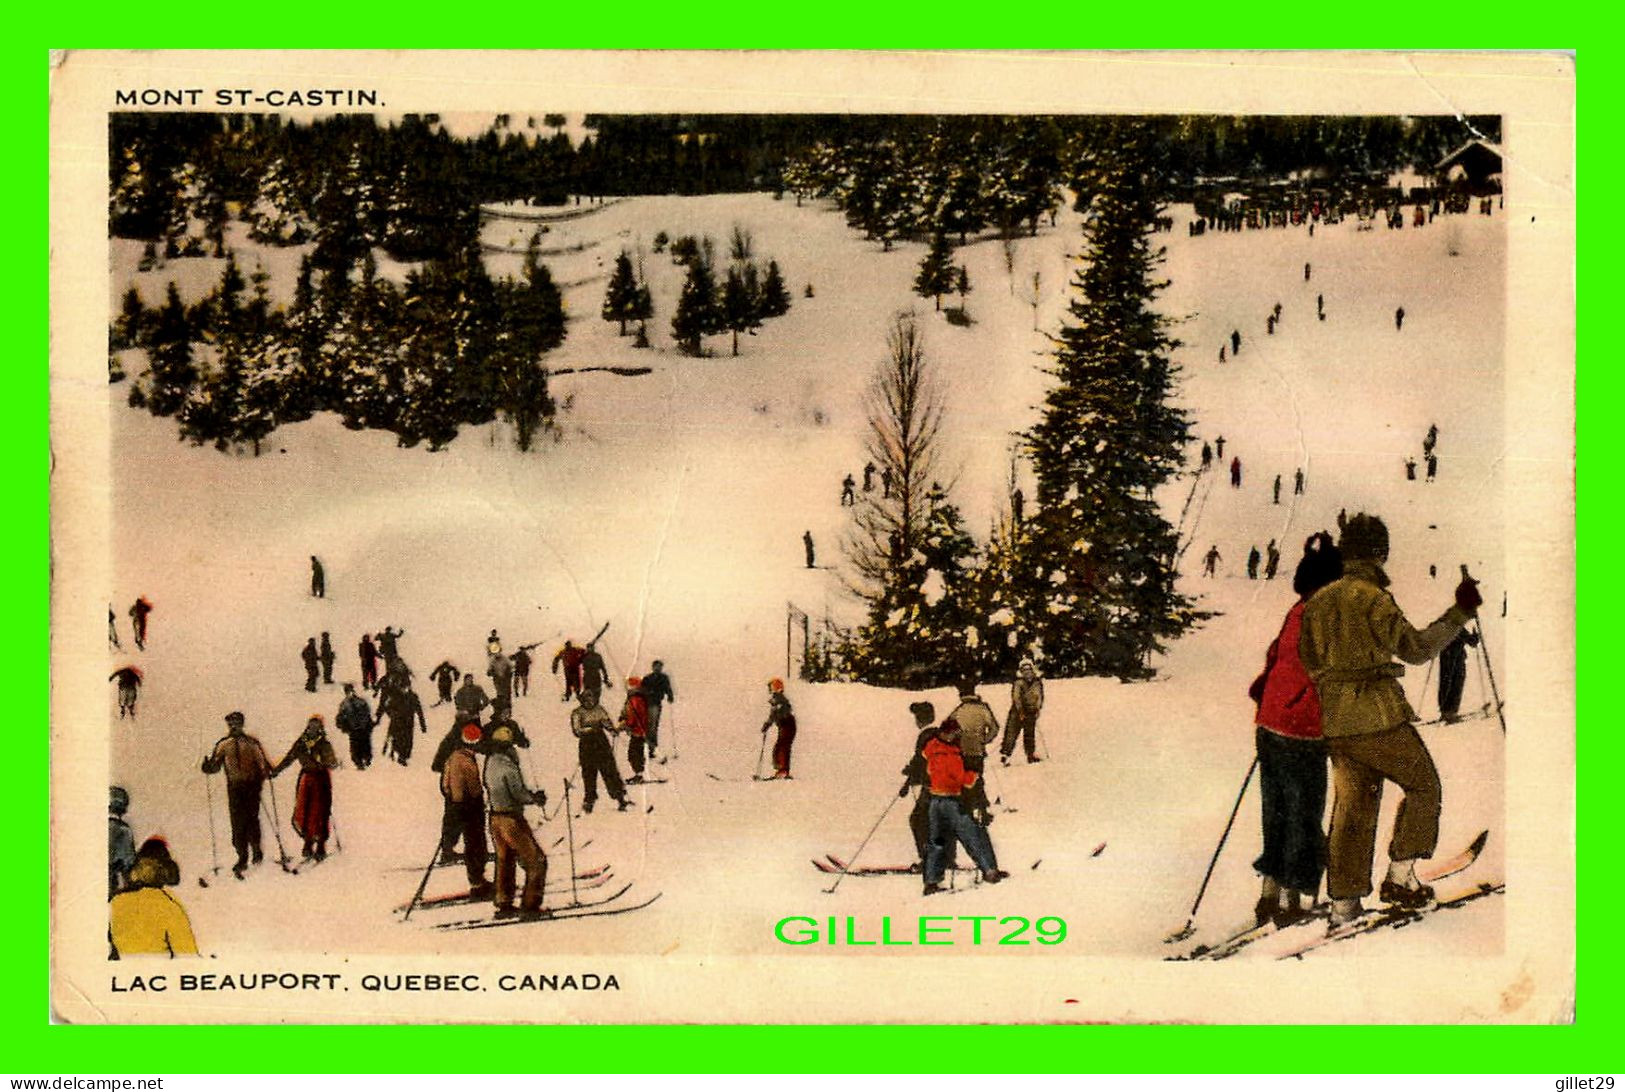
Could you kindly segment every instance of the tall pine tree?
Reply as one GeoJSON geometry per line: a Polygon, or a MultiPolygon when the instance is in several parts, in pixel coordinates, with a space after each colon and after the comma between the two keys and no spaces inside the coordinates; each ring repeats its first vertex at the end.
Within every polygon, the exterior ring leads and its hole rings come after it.
{"type": "Polygon", "coordinates": [[[1127,679],[1148,674],[1147,658],[1201,617],[1175,588],[1174,558],[1178,537],[1159,509],[1152,493],[1180,468],[1189,422],[1172,401],[1176,370],[1169,357],[1177,345],[1151,304],[1165,284],[1155,276],[1163,251],[1150,243],[1158,208],[1157,183],[1142,152],[1130,142],[1100,165],[1092,209],[1084,224],[1084,257],[1074,278],[1069,317],[1055,341],[1054,385],[1045,400],[1042,420],[1025,436],[1038,484],[1038,510],[1027,524],[1016,582],[1024,628],[1038,636],[1049,672],[1055,675],[1108,674],[1127,679]]]}

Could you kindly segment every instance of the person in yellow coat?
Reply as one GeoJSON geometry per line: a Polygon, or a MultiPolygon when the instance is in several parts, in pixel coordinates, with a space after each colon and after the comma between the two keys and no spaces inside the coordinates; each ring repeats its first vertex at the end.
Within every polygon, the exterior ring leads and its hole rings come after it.
{"type": "Polygon", "coordinates": [[[129,888],[111,899],[109,934],[114,958],[136,955],[195,956],[199,954],[188,916],[179,902],[163,888],[179,884],[180,873],[164,839],[154,837],[145,841],[137,852],[136,861],[128,876],[129,888]]]}

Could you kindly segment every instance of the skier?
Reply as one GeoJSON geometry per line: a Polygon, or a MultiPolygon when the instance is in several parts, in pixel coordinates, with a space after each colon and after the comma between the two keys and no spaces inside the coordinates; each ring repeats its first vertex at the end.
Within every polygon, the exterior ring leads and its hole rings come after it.
{"type": "Polygon", "coordinates": [[[1300,896],[1316,897],[1325,861],[1325,839],[1321,824],[1326,791],[1326,748],[1322,737],[1321,710],[1315,688],[1298,656],[1302,617],[1310,596],[1342,574],[1342,559],[1327,532],[1310,536],[1292,581],[1299,598],[1288,612],[1276,639],[1270,644],[1263,673],[1250,685],[1249,695],[1256,704],[1255,739],[1260,775],[1263,851],[1253,865],[1263,880],[1254,918],[1259,925],[1272,920],[1279,926],[1287,926],[1307,915],[1300,896]]]}
{"type": "Polygon", "coordinates": [[[391,663],[399,658],[398,647],[398,638],[404,635],[404,630],[396,630],[387,625],[385,630],[377,636],[377,648],[386,665],[386,670],[391,663]]]}
{"type": "Polygon", "coordinates": [[[647,702],[648,719],[647,746],[652,758],[658,746],[658,733],[664,701],[675,702],[675,695],[669,677],[664,673],[662,661],[657,659],[652,662],[651,671],[642,677],[641,690],[647,702]]]}
{"type": "Polygon", "coordinates": [[[1233,330],[1230,336],[1231,352],[1231,356],[1239,355],[1239,349],[1241,342],[1241,336],[1238,330],[1233,330]]]}
{"type": "Polygon", "coordinates": [[[1430,426],[1422,444],[1424,454],[1432,454],[1436,445],[1439,431],[1435,422],[1430,426]]]}
{"type": "Polygon", "coordinates": [[[494,642],[494,646],[489,653],[487,674],[493,681],[493,691],[492,704],[495,711],[506,715],[512,709],[513,677],[514,669],[512,660],[501,650],[500,642],[494,642]]]}
{"type": "Polygon", "coordinates": [[[1213,450],[1209,443],[1204,441],[1201,451],[1201,468],[1204,472],[1209,469],[1213,460],[1213,450]]]}
{"type": "Polygon", "coordinates": [[[842,490],[840,500],[841,506],[848,506],[855,505],[855,482],[851,474],[847,474],[842,483],[842,490]]]}
{"type": "Polygon", "coordinates": [[[162,888],[180,884],[180,870],[163,839],[155,837],[146,840],[137,852],[129,874],[129,889],[114,895],[109,904],[109,934],[112,958],[144,955],[199,956],[196,940],[188,917],[180,902],[162,888]]]}
{"type": "Polygon", "coordinates": [[[1407,457],[1405,461],[1406,480],[1412,481],[1416,481],[1416,461],[1411,457],[1407,457]]]}
{"type": "Polygon", "coordinates": [[[1223,454],[1226,441],[1222,434],[1215,440],[1215,457],[1222,462],[1223,454]]]}
{"type": "Polygon", "coordinates": [[[958,684],[959,705],[947,717],[958,725],[960,732],[956,743],[962,754],[964,768],[977,775],[978,779],[974,785],[966,785],[963,802],[969,814],[984,826],[991,824],[990,804],[980,777],[984,770],[987,745],[1000,736],[1000,727],[991,709],[976,692],[976,679],[966,678],[958,684]]]}
{"type": "Polygon", "coordinates": [[[597,651],[595,642],[589,642],[583,651],[581,662],[581,689],[600,692],[604,688],[613,689],[602,655],[597,651]]]}
{"type": "Polygon", "coordinates": [[[874,463],[871,461],[865,464],[863,472],[863,492],[868,493],[872,491],[874,477],[877,469],[874,463]]]}
{"type": "Polygon", "coordinates": [[[1425,456],[1426,466],[1426,480],[1430,482],[1434,481],[1436,477],[1438,465],[1438,458],[1435,454],[1430,453],[1425,456]]]}
{"type": "Polygon", "coordinates": [[[1320,321],[1325,321],[1324,298],[1323,294],[1317,294],[1317,316],[1320,321]]]}
{"type": "Polygon", "coordinates": [[[109,798],[109,898],[127,886],[129,872],[136,862],[136,855],[132,829],[124,818],[129,806],[129,793],[121,786],[111,786],[109,798]]]}
{"type": "Polygon", "coordinates": [[[335,655],[331,645],[329,633],[323,632],[320,638],[319,657],[322,670],[322,682],[330,686],[333,682],[332,671],[335,660],[335,655]]]}
{"type": "Polygon", "coordinates": [[[336,727],[348,737],[352,765],[359,770],[369,768],[372,758],[372,742],[373,714],[366,700],[355,693],[355,684],[347,682],[343,686],[345,697],[341,702],[335,718],[336,727]]]}
{"type": "Polygon", "coordinates": [[[1379,893],[1382,901],[1405,907],[1423,907],[1434,894],[1415,877],[1415,860],[1432,856],[1437,842],[1442,789],[1431,756],[1412,723],[1417,719],[1396,679],[1402,668],[1391,661],[1396,656],[1408,663],[1421,665],[1438,653],[1475,613],[1482,602],[1475,581],[1465,577],[1455,590],[1455,602],[1435,622],[1420,632],[1409,624],[1387,589],[1389,580],[1382,567],[1390,552],[1387,528],[1379,518],[1358,512],[1344,523],[1339,544],[1345,575],[1313,596],[1303,614],[1300,656],[1318,691],[1334,783],[1327,890],[1332,902],[1332,924],[1344,924],[1363,914],[1362,899],[1371,891],[1371,870],[1382,781],[1391,780],[1404,792],[1389,848],[1391,863],[1379,893]]]}
{"type": "Polygon", "coordinates": [[[1272,504],[1279,505],[1282,486],[1282,479],[1281,475],[1277,474],[1274,480],[1273,487],[1273,497],[1272,504]]]}
{"type": "Polygon", "coordinates": [[[929,783],[928,842],[923,877],[923,894],[928,896],[941,891],[948,859],[956,841],[963,844],[981,870],[985,882],[998,883],[1008,876],[998,869],[996,857],[984,824],[976,821],[965,797],[980,784],[980,775],[965,763],[960,744],[963,728],[950,714],[923,747],[929,783]]]}
{"type": "Polygon", "coordinates": [[[1218,359],[1221,364],[1226,362],[1226,348],[1222,343],[1218,355],[1218,359]]]}
{"type": "Polygon", "coordinates": [[[1306,262],[1304,266],[1304,279],[1307,283],[1311,278],[1311,263],[1306,262]]]}
{"type": "Polygon", "coordinates": [[[420,732],[427,733],[427,727],[420,699],[410,687],[389,685],[382,688],[379,697],[379,706],[373,722],[375,727],[387,716],[389,720],[384,748],[385,757],[392,755],[402,767],[409,764],[414,744],[412,729],[414,719],[420,724],[420,732]]]}
{"type": "Polygon", "coordinates": [[[1265,563],[1265,580],[1274,580],[1278,570],[1281,553],[1273,537],[1266,546],[1265,563]]]}
{"type": "Polygon", "coordinates": [[[233,848],[238,852],[232,871],[240,879],[251,861],[257,865],[263,858],[259,817],[262,786],[271,773],[271,765],[259,741],[245,732],[245,716],[235,710],[224,718],[228,727],[228,735],[218,741],[212,753],[202,761],[201,770],[206,776],[224,769],[227,785],[227,796],[233,848]]]}
{"type": "Polygon", "coordinates": [[[803,540],[805,555],[805,562],[806,568],[811,569],[815,568],[815,553],[813,540],[809,530],[804,531],[803,540]]]}
{"type": "Polygon", "coordinates": [[[1278,322],[1282,312],[1282,305],[1278,300],[1274,305],[1271,318],[1272,317],[1278,322]]]}
{"type": "Polygon", "coordinates": [[[1255,544],[1250,550],[1248,557],[1246,566],[1247,576],[1249,580],[1256,580],[1258,575],[1258,569],[1261,559],[1261,554],[1255,544]]]}
{"type": "Polygon", "coordinates": [[[626,798],[623,783],[616,764],[610,737],[614,729],[608,713],[600,706],[597,694],[582,691],[579,695],[579,706],[571,712],[571,730],[578,742],[578,757],[584,786],[583,807],[584,813],[591,813],[596,803],[598,779],[602,778],[606,792],[616,801],[619,810],[625,811],[633,805],[626,798]]]}
{"type": "Polygon", "coordinates": [[[1441,719],[1446,723],[1457,723],[1461,719],[1459,712],[1467,670],[1467,647],[1478,647],[1480,640],[1479,635],[1464,628],[1440,651],[1440,672],[1438,688],[1438,701],[1441,719]]]}
{"type": "Polygon", "coordinates": [[[892,470],[888,467],[884,467],[881,472],[882,494],[884,498],[889,499],[891,496],[891,490],[893,479],[892,470]]]}
{"type": "Polygon", "coordinates": [[[1266,317],[1267,335],[1273,336],[1278,319],[1272,315],[1266,317]]]}
{"type": "Polygon", "coordinates": [[[311,593],[312,597],[325,598],[325,576],[323,566],[316,556],[310,555],[311,571],[311,593]]]}
{"type": "Polygon", "coordinates": [[[301,653],[307,677],[305,685],[305,689],[310,692],[316,692],[319,675],[319,654],[316,643],[316,639],[313,637],[308,639],[301,653]]]}
{"type": "Polygon", "coordinates": [[[370,634],[365,634],[358,647],[361,669],[361,685],[365,688],[375,692],[378,686],[377,651],[370,634]]]}
{"type": "Polygon", "coordinates": [[[114,610],[111,604],[109,604],[108,611],[108,634],[110,646],[115,649],[120,649],[121,645],[116,626],[116,618],[114,610]]]}
{"type": "Polygon", "coordinates": [[[453,698],[456,718],[458,723],[479,722],[483,710],[492,703],[490,698],[471,674],[463,674],[463,682],[453,698]]]}
{"type": "Polygon", "coordinates": [[[492,896],[496,888],[484,878],[489,855],[485,829],[485,801],[476,752],[484,737],[478,722],[468,722],[455,730],[455,745],[440,767],[440,787],[444,803],[440,845],[442,864],[455,861],[457,841],[461,839],[464,851],[462,857],[471,897],[479,900],[492,896]]]}
{"type": "Polygon", "coordinates": [[[284,757],[270,772],[273,778],[297,761],[300,767],[295,793],[295,803],[291,818],[292,829],[303,838],[303,859],[323,860],[326,856],[326,844],[329,837],[333,796],[330,770],[338,766],[339,761],[330,742],[325,735],[323,718],[312,715],[303,732],[284,757]]]}
{"type": "Polygon", "coordinates": [[[1242,474],[1241,464],[1239,460],[1239,456],[1233,456],[1230,466],[1230,475],[1232,487],[1239,489],[1241,484],[1242,474]]]}
{"type": "Polygon", "coordinates": [[[536,841],[522,809],[530,804],[545,808],[546,791],[527,788],[515,751],[515,729],[505,722],[492,730],[483,775],[486,802],[489,809],[489,831],[496,858],[494,899],[496,919],[518,916],[532,918],[544,916],[542,905],[547,867],[547,858],[536,841]],[[517,865],[524,867],[525,881],[517,912],[513,906],[517,865]]]}
{"type": "Polygon", "coordinates": [[[1215,543],[1204,557],[1204,575],[1208,577],[1212,577],[1216,575],[1216,566],[1221,559],[1221,556],[1215,543]]]}
{"type": "Polygon", "coordinates": [[[458,668],[447,660],[436,666],[429,674],[429,679],[437,684],[438,700],[430,707],[434,707],[452,700],[452,692],[453,684],[463,675],[458,668]]]}
{"type": "Polygon", "coordinates": [[[1015,749],[1017,738],[1021,737],[1028,764],[1041,762],[1036,750],[1036,732],[1038,717],[1043,705],[1044,696],[1043,683],[1037,671],[1035,662],[1028,656],[1020,661],[1016,680],[1012,683],[1010,707],[1000,748],[1002,764],[1007,766],[1015,749]]]}
{"type": "MultiPolygon", "coordinates": [[[[908,824],[915,844],[917,861],[910,870],[923,873],[929,848],[930,783],[928,768],[923,749],[936,734],[934,705],[928,701],[917,701],[909,706],[917,733],[911,758],[901,771],[905,780],[899,791],[899,798],[905,798],[916,786],[920,789],[909,817],[908,824]]],[[[946,868],[956,867],[955,845],[950,844],[946,868]]]]}
{"type": "Polygon", "coordinates": [[[1401,331],[1405,315],[1405,311],[1402,306],[1396,309],[1395,315],[1396,331],[1401,331]]]}
{"type": "Polygon", "coordinates": [[[512,657],[514,672],[514,689],[516,694],[520,696],[527,696],[530,673],[533,663],[532,650],[538,647],[539,642],[520,646],[512,657]]]}
{"type": "Polygon", "coordinates": [[[573,694],[579,694],[581,690],[581,663],[585,652],[573,644],[572,640],[566,639],[564,645],[556,654],[552,661],[551,669],[553,674],[558,675],[561,662],[564,668],[565,689],[561,700],[568,702],[573,694]]]}
{"type": "Polygon", "coordinates": [[[119,715],[122,720],[127,716],[133,719],[136,715],[136,707],[138,692],[143,680],[140,670],[132,665],[126,665],[109,675],[109,681],[117,681],[119,715]]]}
{"type": "Polygon", "coordinates": [[[641,679],[636,676],[626,678],[627,692],[617,724],[629,733],[628,758],[632,774],[627,780],[628,785],[642,783],[645,766],[645,753],[648,725],[648,703],[640,689],[641,679]]]}
{"type": "Polygon", "coordinates": [[[128,612],[132,620],[132,629],[137,649],[144,650],[147,633],[147,623],[148,617],[153,610],[153,604],[143,596],[137,599],[128,612]]]}
{"type": "Polygon", "coordinates": [[[1303,469],[1299,468],[1295,471],[1294,488],[1294,495],[1303,495],[1305,491],[1305,477],[1303,469]]]}
{"type": "Polygon", "coordinates": [[[797,724],[791,704],[784,694],[784,682],[778,678],[772,678],[767,684],[769,692],[769,707],[768,716],[760,730],[764,736],[770,727],[776,726],[777,732],[772,751],[772,759],[775,771],[771,779],[791,779],[791,754],[797,730],[797,724]]]}

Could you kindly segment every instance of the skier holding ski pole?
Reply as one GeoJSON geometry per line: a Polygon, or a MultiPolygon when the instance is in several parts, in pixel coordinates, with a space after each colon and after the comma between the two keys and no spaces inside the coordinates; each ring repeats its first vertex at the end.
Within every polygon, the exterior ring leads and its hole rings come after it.
{"type": "Polygon", "coordinates": [[[261,789],[271,773],[271,765],[259,741],[245,732],[245,716],[235,711],[225,717],[229,733],[218,742],[210,755],[204,758],[200,768],[206,776],[225,770],[232,843],[238,855],[232,871],[240,880],[248,867],[251,853],[253,863],[258,864],[263,858],[259,813],[261,809],[261,789]]]}

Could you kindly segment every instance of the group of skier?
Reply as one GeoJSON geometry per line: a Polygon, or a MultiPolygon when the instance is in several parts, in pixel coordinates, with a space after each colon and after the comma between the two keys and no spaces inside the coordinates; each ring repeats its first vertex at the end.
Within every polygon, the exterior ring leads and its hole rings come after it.
{"type": "Polygon", "coordinates": [[[1437,845],[1442,799],[1440,779],[1399,682],[1403,662],[1423,665],[1458,638],[1482,603],[1475,581],[1464,574],[1450,607],[1423,630],[1411,626],[1387,589],[1388,530],[1380,518],[1359,512],[1340,521],[1337,543],[1325,531],[1310,537],[1293,579],[1298,601],[1292,606],[1249,693],[1256,706],[1256,744],[1261,778],[1264,851],[1253,865],[1263,878],[1255,914],[1259,923],[1289,924],[1308,914],[1302,899],[1315,897],[1324,870],[1333,928],[1360,918],[1369,894],[1382,782],[1391,780],[1404,794],[1389,845],[1390,864],[1377,894],[1383,903],[1406,908],[1426,907],[1435,893],[1417,877],[1417,861],[1431,858],[1437,845]],[[1329,832],[1321,831],[1329,757],[1333,792],[1329,832]]]}
{"type": "MultiPolygon", "coordinates": [[[[1431,424],[1422,444],[1423,459],[1426,467],[1426,481],[1431,482],[1436,479],[1438,467],[1438,458],[1435,450],[1438,438],[1438,428],[1436,424],[1431,424]]],[[[1413,456],[1407,456],[1405,460],[1406,479],[1410,481],[1416,480],[1417,461],[1413,456]]]]}

